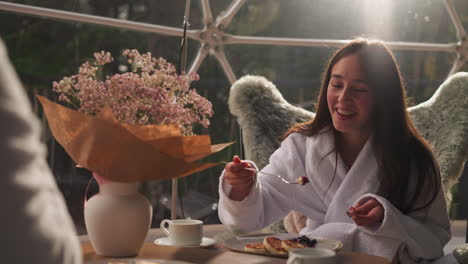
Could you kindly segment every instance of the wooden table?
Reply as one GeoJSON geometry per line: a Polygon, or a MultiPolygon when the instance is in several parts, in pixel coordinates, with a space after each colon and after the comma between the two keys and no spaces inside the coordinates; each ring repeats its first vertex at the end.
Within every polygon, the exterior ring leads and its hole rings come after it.
{"type": "MultiPolygon", "coordinates": [[[[194,263],[207,264],[234,264],[241,263],[264,264],[268,263],[275,264],[286,264],[286,258],[280,258],[265,256],[241,253],[231,251],[223,246],[222,243],[215,244],[214,246],[202,248],[191,248],[172,246],[163,246],[154,244],[153,242],[156,238],[165,237],[160,229],[151,229],[142,248],[139,253],[135,258],[144,259],[155,259],[178,260],[194,263]]],[[[338,252],[339,259],[338,263],[347,264],[390,264],[387,260],[381,257],[349,252],[338,252]]],[[[102,260],[110,260],[112,259],[97,255],[88,240],[87,236],[80,236],[80,239],[85,263],[88,262],[102,260]]],[[[226,230],[223,225],[208,225],[204,227],[204,237],[212,237],[226,230]]]]}

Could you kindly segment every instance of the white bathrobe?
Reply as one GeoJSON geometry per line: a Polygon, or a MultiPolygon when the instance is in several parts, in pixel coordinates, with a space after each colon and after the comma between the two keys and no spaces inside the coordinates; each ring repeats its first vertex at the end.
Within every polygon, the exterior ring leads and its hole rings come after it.
{"type": "Polygon", "coordinates": [[[401,263],[423,263],[443,256],[443,248],[450,238],[450,226],[442,189],[435,200],[429,207],[417,212],[405,215],[384,198],[375,194],[379,187],[377,162],[373,151],[372,140],[368,140],[350,169],[345,164],[334,152],[334,139],[332,130],[312,137],[307,137],[298,133],[291,134],[282,143],[281,147],[272,154],[269,165],[264,168],[264,172],[281,175],[289,181],[294,181],[300,176],[307,176],[311,182],[303,186],[286,184],[276,177],[258,174],[256,183],[247,197],[241,201],[234,201],[228,198],[230,187],[223,179],[224,171],[220,179],[219,215],[221,222],[233,230],[244,231],[254,231],[262,228],[285,217],[291,210],[295,210],[307,216],[307,225],[299,233],[336,239],[343,242],[345,251],[359,252],[386,257],[390,261],[397,255],[401,263]],[[346,214],[347,209],[361,199],[369,196],[376,198],[385,207],[384,220],[379,226],[372,228],[357,226],[346,214]]]}

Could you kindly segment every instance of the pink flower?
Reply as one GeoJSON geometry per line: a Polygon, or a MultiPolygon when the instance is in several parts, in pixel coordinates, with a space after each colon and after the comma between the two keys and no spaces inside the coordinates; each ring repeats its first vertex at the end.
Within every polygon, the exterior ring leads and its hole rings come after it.
{"type": "Polygon", "coordinates": [[[110,53],[108,52],[102,51],[98,53],[94,53],[94,56],[96,60],[96,64],[99,65],[103,65],[113,61],[113,59],[110,53]]]}
{"type": "Polygon", "coordinates": [[[122,54],[129,63],[131,71],[126,73],[110,75],[100,78],[103,66],[113,61],[111,53],[103,51],[94,54],[95,59],[94,63],[84,62],[79,69],[78,74],[68,77],[64,77],[60,82],[53,82],[53,90],[59,94],[59,100],[67,103],[79,111],[92,115],[100,112],[105,105],[109,105],[117,119],[122,123],[131,124],[174,124],[179,126],[184,135],[193,135],[192,128],[195,123],[206,127],[210,124],[209,119],[213,114],[212,105],[207,99],[199,95],[196,90],[190,88],[190,82],[200,79],[196,73],[177,75],[175,67],[162,58],[157,59],[151,56],[151,53],[141,54],[136,50],[124,50],[122,54]]]}

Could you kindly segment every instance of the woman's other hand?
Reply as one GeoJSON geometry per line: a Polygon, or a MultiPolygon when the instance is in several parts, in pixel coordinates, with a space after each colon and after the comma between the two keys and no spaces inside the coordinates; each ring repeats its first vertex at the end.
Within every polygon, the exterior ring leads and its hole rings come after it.
{"type": "Polygon", "coordinates": [[[349,215],[358,226],[362,226],[371,227],[375,226],[379,224],[383,221],[384,215],[384,209],[382,205],[374,198],[365,198],[361,200],[354,206],[349,209],[349,215]]]}
{"type": "Polygon", "coordinates": [[[238,156],[234,156],[233,161],[227,164],[225,168],[224,178],[232,187],[229,198],[236,201],[240,201],[244,199],[249,193],[255,180],[255,172],[252,170],[247,170],[244,168],[252,168],[251,164],[245,161],[241,161],[238,156]]]}

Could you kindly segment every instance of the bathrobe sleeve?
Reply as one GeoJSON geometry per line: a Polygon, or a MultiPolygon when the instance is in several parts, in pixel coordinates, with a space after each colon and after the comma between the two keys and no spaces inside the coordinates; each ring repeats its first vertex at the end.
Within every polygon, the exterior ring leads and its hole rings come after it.
{"type": "MultiPolygon", "coordinates": [[[[220,178],[219,195],[220,195],[219,206],[219,215],[221,222],[231,229],[241,232],[252,231],[260,229],[268,225],[285,217],[296,205],[297,188],[302,188],[306,186],[286,184],[276,177],[258,173],[256,182],[247,197],[241,201],[234,201],[230,199],[224,189],[223,173],[220,178]]],[[[274,152],[270,158],[270,162],[262,171],[272,174],[280,175],[290,181],[294,181],[300,176],[306,176],[305,165],[306,137],[297,133],[293,133],[286,138],[282,143],[279,149],[274,152]]],[[[314,193],[308,193],[308,200],[314,200],[314,193]]]]}
{"type": "Polygon", "coordinates": [[[375,229],[360,227],[362,231],[378,236],[393,239],[401,242],[397,253],[400,263],[423,263],[443,256],[443,248],[450,238],[450,224],[448,216],[442,187],[435,200],[427,207],[421,210],[405,215],[384,198],[373,194],[368,194],[363,197],[373,197],[383,205],[385,211],[383,223],[375,229]]]}
{"type": "MultiPolygon", "coordinates": [[[[372,144],[366,144],[352,167],[347,173],[337,190],[333,193],[333,197],[328,205],[328,211],[324,223],[319,226],[311,226],[303,232],[316,236],[321,236],[338,239],[344,243],[344,250],[382,256],[392,261],[396,255],[401,263],[422,263],[439,258],[443,255],[443,247],[450,238],[450,226],[442,188],[438,193],[435,200],[427,207],[410,213],[404,214],[386,199],[376,195],[379,186],[378,173],[378,168],[373,151],[372,144]],[[384,220],[378,227],[369,228],[357,225],[344,214],[348,207],[366,197],[374,197],[384,206],[384,220]]],[[[422,192],[422,197],[416,203],[416,207],[420,206],[428,198],[423,196],[426,192],[422,192]]],[[[410,190],[421,187],[410,183],[410,190]]],[[[416,169],[411,173],[417,173],[416,169]]]]}

